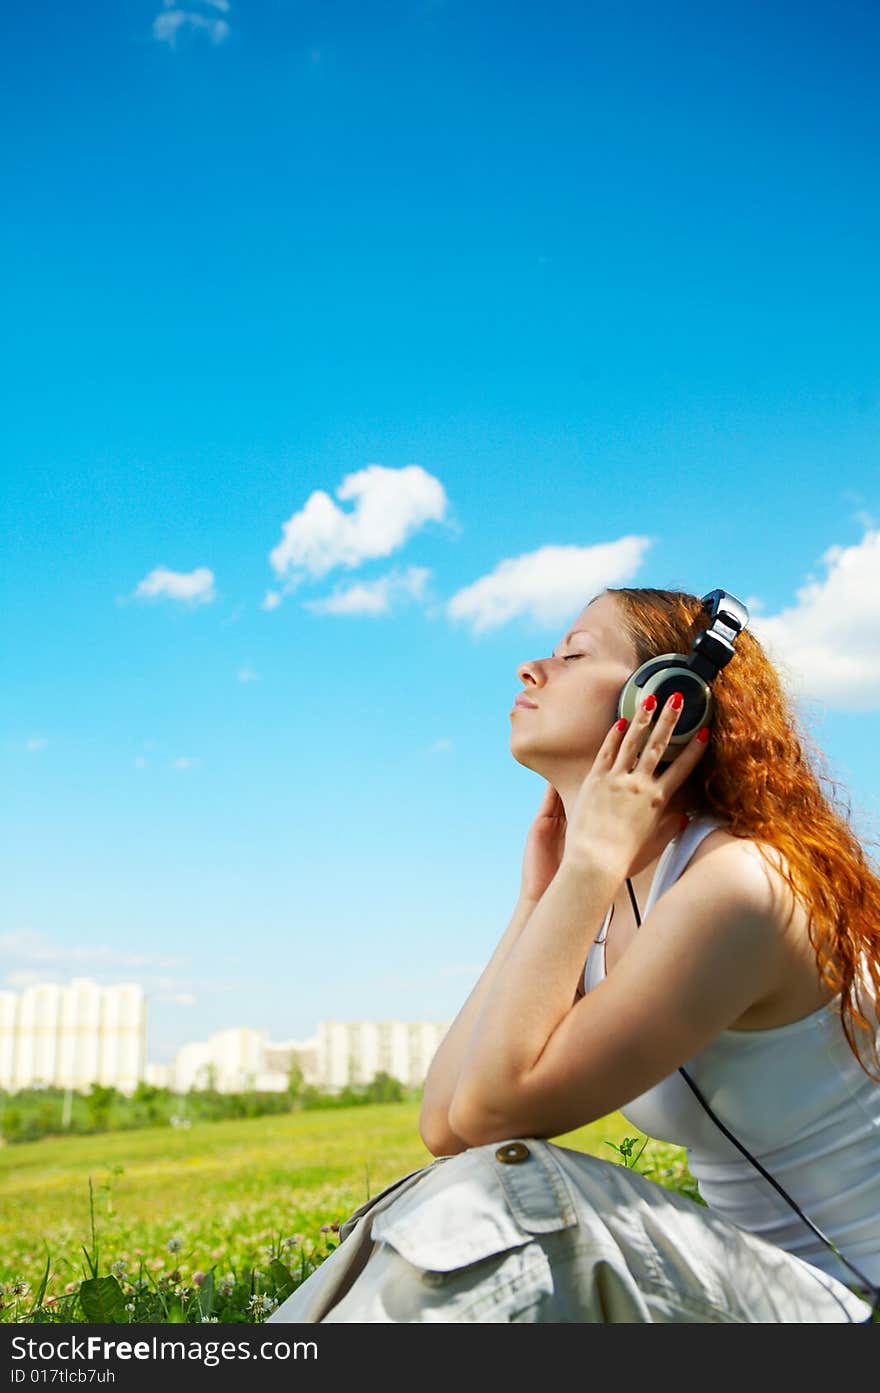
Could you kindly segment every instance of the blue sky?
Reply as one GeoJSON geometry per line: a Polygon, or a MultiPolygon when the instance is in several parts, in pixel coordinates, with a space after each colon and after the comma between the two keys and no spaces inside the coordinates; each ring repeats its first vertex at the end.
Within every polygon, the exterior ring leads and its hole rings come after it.
{"type": "Polygon", "coordinates": [[[19,6],[7,21],[8,70],[2,93],[7,213],[0,227],[4,290],[2,814],[2,986],[82,976],[142,982],[150,997],[150,1059],[166,1063],[180,1044],[237,1023],[300,1039],[324,1019],[451,1019],[489,957],[516,902],[523,843],[544,785],[509,754],[510,707],[521,661],[550,652],[584,602],[605,584],[729,589],[752,606],[754,629],[790,674],[804,717],[850,799],[859,831],[876,837],[880,767],[871,722],[880,704],[880,561],[877,10],[866,4],[737,6],[413,3],[109,0],[71,7],[19,6]]]}

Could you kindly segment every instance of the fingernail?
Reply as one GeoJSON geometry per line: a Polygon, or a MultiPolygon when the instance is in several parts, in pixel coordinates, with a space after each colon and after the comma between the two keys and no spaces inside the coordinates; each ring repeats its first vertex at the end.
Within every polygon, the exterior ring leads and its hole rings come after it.
{"type": "Polygon", "coordinates": [[[656,707],[657,703],[657,699],[654,694],[650,694],[644,701],[642,704],[642,708],[647,712],[653,711],[656,707]]]}
{"type": "Polygon", "coordinates": [[[701,728],[696,737],[700,742],[705,744],[709,738],[709,728],[706,727],[701,728]]]}
{"type": "Polygon", "coordinates": [[[682,694],[679,692],[675,692],[670,701],[670,705],[672,709],[677,711],[682,708],[684,699],[682,694]]]}
{"type": "Polygon", "coordinates": [[[626,731],[628,724],[627,718],[622,718],[617,721],[616,725],[616,729],[621,732],[626,731]]]}

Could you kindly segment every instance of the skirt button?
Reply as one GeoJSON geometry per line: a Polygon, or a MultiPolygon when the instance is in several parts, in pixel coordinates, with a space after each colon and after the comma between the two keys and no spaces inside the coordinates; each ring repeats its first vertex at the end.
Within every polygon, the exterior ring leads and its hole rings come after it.
{"type": "Polygon", "coordinates": [[[529,1148],[522,1142],[516,1141],[498,1148],[495,1153],[495,1157],[498,1161],[506,1163],[516,1163],[526,1160],[531,1154],[529,1148]]]}

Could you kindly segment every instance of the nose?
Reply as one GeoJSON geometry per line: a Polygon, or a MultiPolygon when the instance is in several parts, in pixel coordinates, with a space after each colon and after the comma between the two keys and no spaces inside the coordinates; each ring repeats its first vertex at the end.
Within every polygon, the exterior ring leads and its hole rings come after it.
{"type": "Polygon", "coordinates": [[[533,685],[541,685],[544,679],[543,669],[540,660],[530,660],[519,665],[517,672],[517,676],[524,686],[533,685]]]}

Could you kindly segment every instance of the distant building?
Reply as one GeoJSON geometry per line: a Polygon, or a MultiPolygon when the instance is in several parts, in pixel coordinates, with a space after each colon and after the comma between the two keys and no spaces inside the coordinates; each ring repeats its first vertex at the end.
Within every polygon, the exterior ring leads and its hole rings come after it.
{"type": "Polygon", "coordinates": [[[324,1022],[319,1025],[316,1038],[318,1074],[324,1088],[335,1091],[349,1084],[368,1084],[378,1072],[388,1073],[408,1087],[421,1086],[434,1054],[450,1024],[399,1021],[381,1022],[360,1021],[356,1022],[324,1022]]]}
{"type": "Polygon", "coordinates": [[[172,1066],[147,1065],[147,1077],[150,1082],[164,1082],[176,1091],[212,1087],[223,1093],[252,1089],[259,1091],[283,1091],[288,1085],[292,1067],[299,1067],[304,1083],[335,1093],[350,1084],[367,1084],[380,1072],[388,1073],[409,1088],[420,1085],[449,1024],[393,1022],[323,1022],[309,1040],[270,1044],[264,1033],[243,1026],[218,1032],[203,1042],[194,1042],[181,1047],[172,1066]]]}
{"type": "Polygon", "coordinates": [[[311,1039],[271,1043],[264,1032],[248,1027],[235,1027],[212,1034],[206,1041],[184,1044],[171,1065],[146,1064],[147,1014],[144,992],[138,984],[103,986],[90,979],[76,978],[67,985],[39,984],[18,993],[0,990],[0,1088],[10,1092],[33,1086],[53,1086],[87,1091],[94,1082],[131,1094],[140,1080],[178,1092],[213,1087],[222,1092],[286,1090],[294,1066],[300,1071],[303,1082],[334,1093],[349,1085],[367,1084],[380,1072],[390,1074],[407,1087],[419,1086],[450,1023],[389,1021],[321,1022],[311,1039]]]}
{"type": "Polygon", "coordinates": [[[147,1021],[145,996],[139,984],[103,986],[89,979],[77,978],[67,985],[46,984],[33,986],[20,993],[0,992],[0,1087],[9,1091],[35,1086],[55,1086],[87,1091],[93,1082],[132,1093],[145,1070],[147,1021]]]}
{"type": "Polygon", "coordinates": [[[297,1066],[302,1074],[304,1085],[314,1085],[319,1083],[319,1067],[317,1037],[302,1042],[294,1041],[266,1045],[265,1064],[266,1070],[284,1077],[286,1086],[292,1067],[297,1066]]]}
{"type": "Polygon", "coordinates": [[[266,1041],[265,1033],[246,1027],[236,1027],[213,1034],[207,1041],[187,1044],[178,1051],[173,1068],[174,1088],[181,1093],[193,1088],[213,1088],[221,1092],[237,1092],[250,1089],[265,1091],[282,1091],[288,1082],[283,1075],[276,1077],[268,1072],[265,1067],[266,1041]]]}

